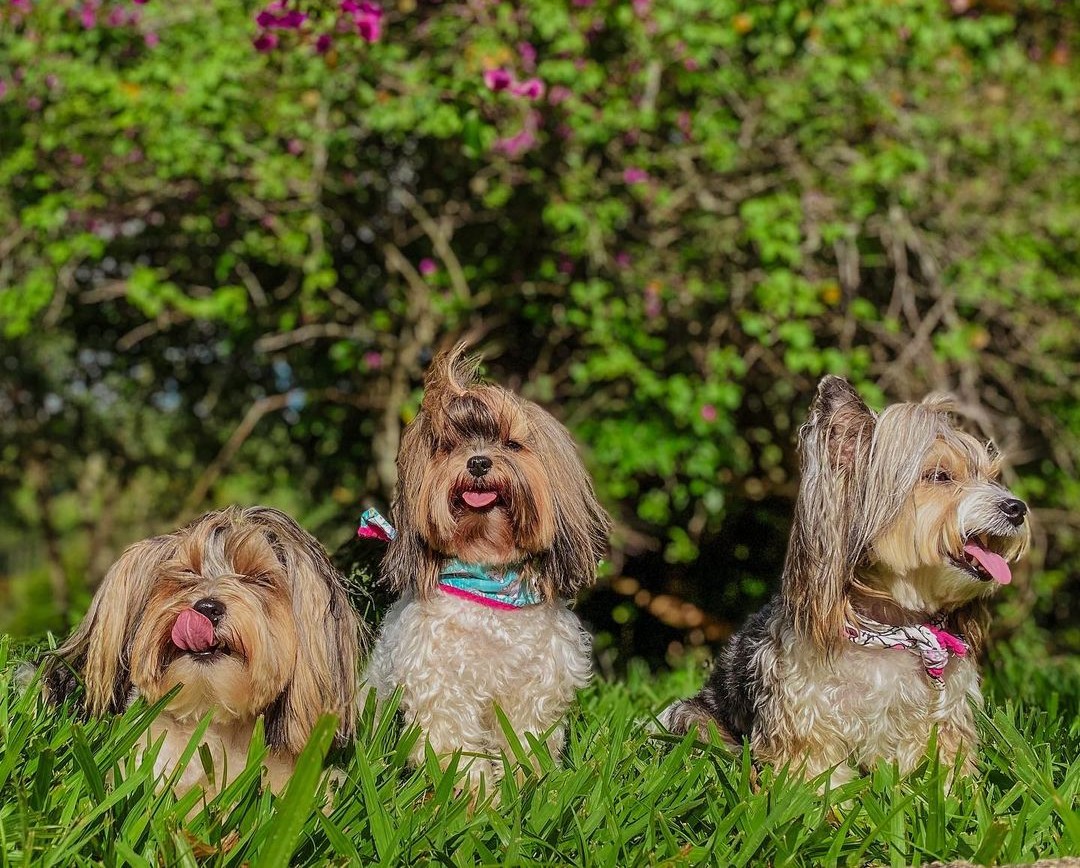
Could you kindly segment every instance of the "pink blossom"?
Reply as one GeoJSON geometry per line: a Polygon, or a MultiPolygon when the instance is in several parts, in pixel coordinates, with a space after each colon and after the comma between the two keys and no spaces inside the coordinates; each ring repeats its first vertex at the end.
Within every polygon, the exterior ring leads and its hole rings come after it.
{"type": "Polygon", "coordinates": [[[138,5],[144,5],[149,1],[147,0],[134,0],[132,1],[138,5]]]}
{"type": "Polygon", "coordinates": [[[533,72],[536,66],[537,52],[535,48],[531,43],[526,42],[522,42],[517,45],[519,55],[523,69],[527,72],[533,72]]]}
{"type": "Polygon", "coordinates": [[[716,407],[712,404],[704,404],[700,410],[700,415],[703,420],[710,423],[716,421],[718,415],[716,407]]]}
{"type": "Polygon", "coordinates": [[[280,15],[270,11],[277,4],[273,4],[257,14],[256,21],[259,27],[266,29],[298,29],[308,18],[307,14],[296,10],[283,11],[280,15]]]}
{"type": "Polygon", "coordinates": [[[322,33],[317,37],[315,45],[315,51],[319,54],[324,54],[332,47],[332,36],[328,33],[322,33]]]}
{"type": "Polygon", "coordinates": [[[42,108],[42,102],[40,98],[35,95],[29,97],[27,100],[27,108],[32,111],[37,112],[42,108]]]}
{"type": "Polygon", "coordinates": [[[511,84],[510,89],[512,93],[530,100],[537,100],[543,97],[545,90],[545,84],[538,78],[531,78],[524,81],[511,84]]]}
{"type": "Polygon", "coordinates": [[[277,47],[279,40],[277,34],[270,32],[263,32],[253,40],[253,44],[256,50],[263,53],[271,51],[277,47]]]}
{"type": "Polygon", "coordinates": [[[83,166],[86,162],[85,158],[82,154],[78,153],[72,153],[69,158],[70,163],[74,166],[79,167],[83,166]]]}
{"type": "Polygon", "coordinates": [[[352,17],[353,22],[360,36],[369,44],[377,42],[381,36],[382,20],[384,12],[380,4],[361,0],[342,0],[340,7],[341,12],[352,17]]]}
{"type": "Polygon", "coordinates": [[[574,268],[574,262],[568,257],[563,256],[560,260],[558,267],[559,272],[563,274],[569,274],[573,272],[574,268]]]}
{"type": "Polygon", "coordinates": [[[632,0],[632,5],[635,13],[640,17],[645,17],[649,12],[651,8],[651,0],[632,0]]]}
{"type": "Polygon", "coordinates": [[[422,258],[418,264],[418,269],[420,274],[426,277],[433,275],[438,269],[436,262],[430,258],[422,258]]]}
{"type": "Polygon", "coordinates": [[[700,64],[694,57],[686,57],[683,61],[683,66],[687,71],[694,72],[700,69],[700,64]]]}
{"type": "Polygon", "coordinates": [[[536,137],[531,129],[525,128],[515,135],[498,140],[493,144],[492,149],[513,159],[520,156],[532,148],[536,142],[536,137]]]}
{"type": "Polygon", "coordinates": [[[96,26],[96,5],[86,1],[81,7],[79,13],[79,18],[82,25],[85,29],[90,29],[96,26]]]}
{"type": "Polygon", "coordinates": [[[153,48],[159,44],[160,38],[158,34],[153,31],[149,31],[144,36],[144,41],[147,47],[153,48]]]}
{"type": "Polygon", "coordinates": [[[644,170],[639,168],[631,167],[625,169],[623,173],[623,179],[626,184],[631,184],[643,183],[649,181],[649,174],[644,170]]]}
{"type": "Polygon", "coordinates": [[[30,0],[11,0],[11,6],[15,11],[25,15],[31,13],[31,5],[30,0]]]}
{"type": "Polygon", "coordinates": [[[372,370],[376,370],[382,367],[383,361],[382,354],[377,351],[369,351],[364,353],[363,357],[363,361],[367,368],[372,370]]]}
{"type": "Polygon", "coordinates": [[[549,93],[549,102],[553,105],[557,105],[563,102],[572,96],[572,91],[561,85],[557,85],[552,87],[549,93]]]}
{"type": "Polygon", "coordinates": [[[299,139],[292,138],[287,141],[287,149],[290,154],[295,156],[304,152],[304,145],[299,139]]]}
{"type": "Polygon", "coordinates": [[[486,69],[483,73],[483,79],[486,86],[492,91],[497,92],[510,88],[514,82],[510,72],[504,68],[495,68],[493,69],[486,69]]]}
{"type": "Polygon", "coordinates": [[[629,253],[625,251],[618,251],[614,257],[614,261],[617,267],[622,268],[628,268],[631,264],[631,258],[629,253]]]}
{"type": "Polygon", "coordinates": [[[107,18],[107,25],[111,27],[120,27],[125,23],[126,19],[125,10],[121,7],[115,6],[110,9],[107,18]]]}

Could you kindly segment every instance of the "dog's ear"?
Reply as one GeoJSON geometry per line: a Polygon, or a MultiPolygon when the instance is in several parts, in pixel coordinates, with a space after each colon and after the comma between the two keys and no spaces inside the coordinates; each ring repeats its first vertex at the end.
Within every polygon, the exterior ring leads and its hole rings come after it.
{"type": "Polygon", "coordinates": [[[256,507],[245,511],[244,519],[257,522],[277,555],[289,582],[298,641],[296,668],[286,688],[264,713],[268,746],[295,755],[301,751],[320,715],[329,711],[338,715],[338,741],[349,738],[354,733],[358,714],[359,678],[359,658],[368,641],[368,633],[349,603],[342,576],[333,566],[323,546],[286,514],[275,509],[256,507]]]}
{"type": "Polygon", "coordinates": [[[415,500],[420,497],[425,466],[431,460],[434,444],[429,418],[423,410],[406,428],[403,433],[397,459],[398,476],[396,493],[391,506],[391,521],[397,533],[388,546],[382,561],[380,580],[398,595],[412,588],[422,598],[428,597],[437,586],[440,560],[425,542],[417,524],[415,500]]]}
{"type": "Polygon", "coordinates": [[[945,624],[946,629],[955,634],[961,636],[968,647],[970,654],[976,657],[980,655],[984,646],[990,619],[990,613],[988,600],[984,598],[977,598],[950,613],[945,624]]]}
{"type": "Polygon", "coordinates": [[[838,648],[853,617],[848,596],[854,579],[854,571],[868,541],[864,510],[871,449],[876,418],[848,382],[838,377],[827,376],[821,382],[807,418],[800,432],[801,481],[783,576],[783,602],[797,633],[828,653],[838,648]]]}
{"type": "Polygon", "coordinates": [[[572,598],[581,590],[596,583],[598,563],[606,555],[611,520],[597,499],[592,481],[566,428],[542,408],[531,402],[523,402],[530,438],[545,464],[551,486],[554,516],[554,539],[551,549],[541,557],[540,580],[544,592],[548,597],[572,598]]]}
{"type": "Polygon", "coordinates": [[[84,706],[90,714],[118,713],[126,707],[132,688],[130,673],[130,642],[146,606],[154,575],[175,549],[176,541],[171,535],[147,539],[130,546],[107,573],[96,593],[82,622],[65,643],[45,659],[43,679],[46,693],[52,701],[61,702],[73,693],[81,678],[85,687],[84,706]]]}

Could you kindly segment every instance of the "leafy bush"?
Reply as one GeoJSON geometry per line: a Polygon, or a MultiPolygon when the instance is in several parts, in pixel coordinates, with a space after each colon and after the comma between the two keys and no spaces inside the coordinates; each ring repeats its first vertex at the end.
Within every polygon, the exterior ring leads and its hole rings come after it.
{"type": "MultiPolygon", "coordinates": [[[[1036,614],[1065,647],[1080,648],[1077,611],[1080,400],[1077,370],[1080,87],[1065,14],[1057,6],[985,7],[920,0],[897,3],[699,0],[429,4],[304,4],[305,20],[277,28],[251,4],[21,3],[0,12],[0,317],[6,338],[0,375],[4,525],[38,540],[60,610],[73,609],[122,543],[227,499],[271,499],[337,538],[361,506],[388,498],[399,431],[415,409],[421,371],[434,346],[454,333],[476,338],[493,375],[555,409],[583,442],[605,499],[619,519],[613,568],[634,573],[641,554],[657,547],[671,566],[645,578],[660,591],[738,516],[760,509],[779,530],[767,539],[742,539],[748,564],[775,559],[796,479],[792,442],[816,378],[828,371],[850,376],[876,404],[948,387],[1014,458],[1008,481],[1037,507],[1032,580],[1007,598],[1000,623],[1014,628],[1036,614]]],[[[723,577],[709,559],[679,593],[716,606],[723,577]]],[[[767,592],[770,574],[722,598],[734,612],[767,592]]],[[[27,574],[19,542],[8,549],[8,573],[27,574]]]]}

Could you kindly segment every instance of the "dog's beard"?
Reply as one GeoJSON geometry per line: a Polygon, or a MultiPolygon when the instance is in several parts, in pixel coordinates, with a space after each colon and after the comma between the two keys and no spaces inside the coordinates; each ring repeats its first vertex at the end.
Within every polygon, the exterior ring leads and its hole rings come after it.
{"type": "Polygon", "coordinates": [[[148,614],[135,632],[131,653],[131,683],[148,702],[155,702],[179,684],[180,690],[169,703],[169,713],[176,718],[199,718],[213,708],[218,719],[249,719],[263,712],[286,688],[296,661],[297,639],[288,601],[279,588],[255,588],[236,579],[217,584],[211,593],[225,605],[225,617],[214,627],[212,647],[195,653],[177,646],[172,635],[178,616],[195,601],[210,594],[206,588],[186,589],[181,595],[165,598],[161,593],[151,598],[148,614]]]}
{"type": "Polygon", "coordinates": [[[480,479],[462,471],[473,450],[458,450],[446,456],[436,456],[428,465],[415,506],[415,523],[435,552],[464,561],[497,565],[517,562],[549,549],[554,542],[555,528],[550,482],[539,460],[533,455],[500,455],[490,446],[484,454],[494,454],[492,469],[480,479]]]}

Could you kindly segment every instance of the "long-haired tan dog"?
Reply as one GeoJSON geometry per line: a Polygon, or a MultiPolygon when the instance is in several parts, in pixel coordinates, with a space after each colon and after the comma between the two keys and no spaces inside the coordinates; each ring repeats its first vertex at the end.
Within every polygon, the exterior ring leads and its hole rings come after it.
{"type": "Polygon", "coordinates": [[[1028,545],[1027,507],[998,482],[999,461],[989,447],[953,426],[948,397],[933,395],[921,403],[897,404],[875,415],[842,378],[824,378],[800,437],[803,474],[780,594],[731,640],[699,695],[668,707],[660,719],[675,733],[714,722],[731,742],[747,738],[758,761],[791,766],[812,775],[834,768],[832,783],[840,783],[879,759],[896,762],[907,772],[923,757],[935,726],[940,754],[947,763],[964,750],[964,772],[973,770],[977,738],[971,705],[980,698],[976,658],[984,643],[988,597],[1012,579],[1009,562],[1020,558],[1028,545]]]}
{"type": "Polygon", "coordinates": [[[320,714],[336,713],[340,739],[352,735],[357,711],[359,654],[364,633],[346,597],[341,578],[318,542],[283,512],[265,507],[232,507],[208,514],[174,533],[146,539],[130,547],[108,572],[80,626],[46,663],[45,686],[52,699],[63,700],[83,682],[85,710],[94,715],[122,712],[137,696],[154,703],[179,684],[183,686],[147,731],[149,741],[165,737],[155,771],[169,774],[203,716],[213,709],[213,719],[204,739],[214,761],[214,782],[208,781],[198,760],[189,763],[178,784],[179,792],[198,784],[211,791],[222,788],[243,769],[256,717],[263,716],[270,755],[266,765],[270,787],[280,790],[320,714]]]}
{"type": "Polygon", "coordinates": [[[527,733],[547,736],[552,754],[559,755],[563,740],[561,721],[576,690],[587,682],[591,669],[590,638],[566,603],[581,589],[594,583],[610,525],[568,432],[548,412],[502,388],[477,380],[475,360],[467,359],[462,346],[435,359],[427,375],[421,411],[404,433],[398,459],[399,483],[391,517],[398,530],[383,563],[384,579],[403,595],[385,619],[366,677],[382,698],[401,686],[405,716],[424,730],[412,760],[422,760],[425,739],[443,759],[458,749],[466,753],[473,785],[497,772],[488,758],[507,746],[494,709],[498,704],[523,742],[527,733]]]}

